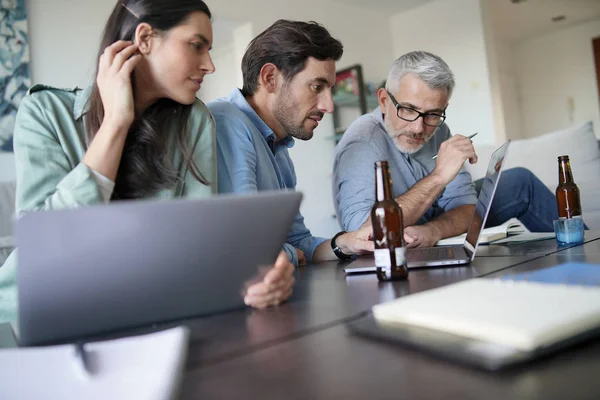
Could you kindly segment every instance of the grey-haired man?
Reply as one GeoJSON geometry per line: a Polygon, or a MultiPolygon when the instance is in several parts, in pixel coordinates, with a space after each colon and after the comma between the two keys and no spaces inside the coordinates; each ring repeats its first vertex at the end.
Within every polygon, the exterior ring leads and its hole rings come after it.
{"type": "MultiPolygon", "coordinates": [[[[393,184],[393,193],[403,210],[406,242],[409,247],[426,247],[434,245],[440,239],[457,235],[465,232],[476,203],[476,192],[469,173],[463,167],[466,160],[477,163],[477,156],[470,139],[461,135],[451,135],[449,127],[444,123],[447,107],[455,85],[453,72],[441,58],[428,52],[416,51],[401,56],[392,64],[385,87],[378,91],[379,107],[371,113],[360,117],[348,128],[336,149],[333,186],[334,200],[339,220],[344,229],[353,230],[370,223],[369,213],[374,201],[374,161],[389,160],[393,184]]],[[[558,218],[555,197],[530,171],[522,168],[506,170],[502,176],[488,220],[488,225],[500,224],[513,217],[517,217],[532,231],[553,231],[552,220],[558,218]]]]}

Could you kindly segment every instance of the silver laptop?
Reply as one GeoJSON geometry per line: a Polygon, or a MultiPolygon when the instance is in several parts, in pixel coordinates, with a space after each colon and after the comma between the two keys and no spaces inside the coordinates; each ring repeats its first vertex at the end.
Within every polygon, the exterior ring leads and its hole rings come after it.
{"type": "MultiPolygon", "coordinates": [[[[470,263],[474,259],[479,237],[485,225],[504,165],[510,142],[509,140],[495,151],[492,155],[478,198],[475,209],[470,221],[464,243],[460,245],[408,249],[406,253],[407,257],[407,264],[409,268],[462,265],[470,263]]],[[[370,257],[361,257],[343,270],[347,273],[360,273],[375,272],[374,259],[370,257]]]]}
{"type": "Polygon", "coordinates": [[[19,341],[21,345],[48,344],[129,328],[145,326],[244,307],[242,294],[248,282],[259,278],[264,269],[259,267],[273,264],[286,239],[300,205],[302,194],[295,192],[265,192],[260,194],[219,196],[208,199],[122,202],[70,210],[31,213],[18,220],[16,228],[19,262],[17,277],[19,292],[19,341]]]}

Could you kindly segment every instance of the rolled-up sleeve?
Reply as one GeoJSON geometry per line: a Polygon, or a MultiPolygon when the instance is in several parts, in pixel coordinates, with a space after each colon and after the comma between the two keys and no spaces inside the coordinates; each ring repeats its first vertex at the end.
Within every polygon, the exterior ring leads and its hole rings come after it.
{"type": "Polygon", "coordinates": [[[446,212],[463,205],[475,205],[477,202],[477,196],[473,182],[470,173],[466,171],[464,167],[463,167],[453,181],[450,182],[446,187],[437,202],[438,206],[446,212]]]}
{"type": "Polygon", "coordinates": [[[283,247],[283,251],[285,252],[287,256],[289,261],[296,266],[298,266],[299,262],[298,258],[298,254],[295,247],[288,243],[284,243],[283,247]]]}
{"type": "Polygon", "coordinates": [[[115,182],[98,172],[92,169],[91,171],[94,178],[101,192],[104,203],[109,204],[115,186],[115,182]]]}
{"type": "Polygon", "coordinates": [[[311,263],[315,251],[318,246],[328,239],[312,236],[310,231],[305,225],[303,216],[298,212],[291,229],[288,235],[287,242],[296,248],[302,250],[308,262],[311,263]]]}

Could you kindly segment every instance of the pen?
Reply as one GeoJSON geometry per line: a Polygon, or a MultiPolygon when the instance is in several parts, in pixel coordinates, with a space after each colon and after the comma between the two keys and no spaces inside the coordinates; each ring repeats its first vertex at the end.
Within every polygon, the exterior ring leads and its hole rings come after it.
{"type": "Polygon", "coordinates": [[[92,374],[89,363],[89,359],[88,354],[85,349],[85,344],[82,342],[77,342],[75,345],[75,349],[78,367],[81,371],[82,375],[87,378],[92,374]]]}
{"type": "MultiPolygon", "coordinates": [[[[479,133],[477,132],[473,134],[468,137],[468,139],[471,139],[479,133]]],[[[438,156],[437,154],[433,156],[432,159],[435,160],[438,156]]]]}

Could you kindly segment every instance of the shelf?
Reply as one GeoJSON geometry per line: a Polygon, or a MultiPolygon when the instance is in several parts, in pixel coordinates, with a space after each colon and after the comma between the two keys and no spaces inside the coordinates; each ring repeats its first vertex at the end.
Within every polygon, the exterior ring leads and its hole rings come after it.
{"type": "Polygon", "coordinates": [[[332,140],[337,144],[342,138],[349,125],[353,122],[350,118],[354,119],[359,115],[363,115],[376,109],[379,105],[377,95],[368,93],[372,92],[371,85],[365,85],[362,72],[362,65],[356,64],[343,69],[336,71],[336,80],[333,100],[335,107],[333,114],[334,124],[334,134],[327,138],[332,140]],[[346,107],[346,112],[342,110],[346,107]]]}
{"type": "MultiPolygon", "coordinates": [[[[355,95],[351,93],[343,92],[338,92],[333,95],[333,100],[336,106],[349,106],[360,107],[359,96],[355,95]]],[[[367,108],[372,110],[378,107],[378,100],[376,96],[372,95],[366,95],[367,108]]]]}

